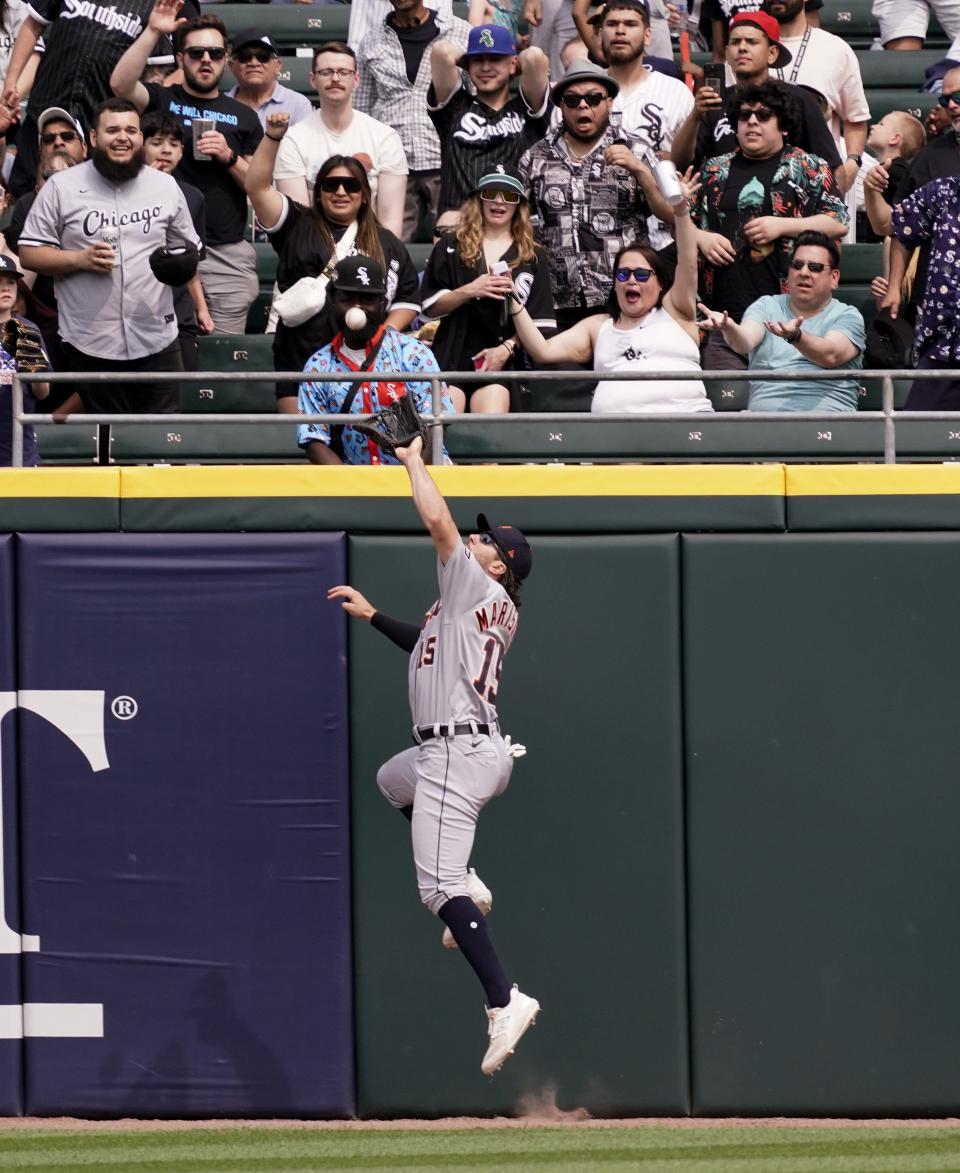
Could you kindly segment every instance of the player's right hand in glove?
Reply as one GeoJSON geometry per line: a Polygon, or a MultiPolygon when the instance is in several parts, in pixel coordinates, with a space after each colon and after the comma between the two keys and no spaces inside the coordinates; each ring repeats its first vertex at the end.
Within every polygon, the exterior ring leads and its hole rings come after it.
{"type": "Polygon", "coordinates": [[[426,434],[426,429],[409,394],[405,394],[395,402],[375,414],[368,420],[353,425],[355,429],[370,437],[380,448],[402,460],[398,452],[399,449],[412,449],[419,438],[422,447],[426,434]]]}

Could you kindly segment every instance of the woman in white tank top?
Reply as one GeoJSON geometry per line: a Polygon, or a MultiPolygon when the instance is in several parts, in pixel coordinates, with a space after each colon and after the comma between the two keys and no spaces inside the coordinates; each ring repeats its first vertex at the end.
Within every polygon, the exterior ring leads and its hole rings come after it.
{"type": "Polygon", "coordinates": [[[641,376],[599,382],[594,393],[591,411],[599,413],[671,413],[713,411],[700,375],[699,332],[696,322],[697,298],[697,254],[695,231],[689,217],[689,201],[700,185],[687,177],[680,180],[686,199],[674,208],[678,262],[673,279],[663,259],[647,245],[633,244],[621,249],[614,261],[614,282],[605,313],[592,315],[547,341],[514,297],[510,307],[519,341],[535,362],[552,364],[593,362],[595,372],[641,376]],[[643,377],[645,371],[690,371],[689,380],[653,380],[643,377]]]}

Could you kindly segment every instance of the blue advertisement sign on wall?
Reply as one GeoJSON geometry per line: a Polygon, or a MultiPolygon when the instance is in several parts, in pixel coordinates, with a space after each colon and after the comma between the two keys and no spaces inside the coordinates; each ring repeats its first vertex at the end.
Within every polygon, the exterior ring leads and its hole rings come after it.
{"type": "Polygon", "coordinates": [[[345,1116],[354,1113],[352,1033],[346,653],[341,616],[324,599],[326,587],[345,580],[343,535],[23,535],[17,539],[19,753],[23,926],[37,941],[22,957],[25,1049],[24,1096],[27,1114],[190,1116],[345,1116]]]}

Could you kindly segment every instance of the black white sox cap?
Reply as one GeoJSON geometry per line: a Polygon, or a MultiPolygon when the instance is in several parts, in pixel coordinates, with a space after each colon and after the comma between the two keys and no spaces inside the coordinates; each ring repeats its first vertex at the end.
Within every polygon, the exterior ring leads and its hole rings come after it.
{"type": "Polygon", "coordinates": [[[489,534],[516,579],[521,582],[528,576],[532,567],[532,550],[524,534],[518,529],[509,525],[491,525],[485,514],[479,514],[477,518],[478,533],[489,534]]]}

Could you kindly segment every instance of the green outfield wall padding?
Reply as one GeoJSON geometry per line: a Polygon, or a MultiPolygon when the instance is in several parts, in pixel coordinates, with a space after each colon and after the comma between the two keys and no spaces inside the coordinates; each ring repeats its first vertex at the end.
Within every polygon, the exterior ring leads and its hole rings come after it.
{"type": "Polygon", "coordinates": [[[120,528],[120,474],[116,469],[102,468],[77,470],[68,468],[48,469],[38,468],[26,469],[0,468],[0,533],[25,532],[91,532],[114,531],[120,528]]]}
{"type": "Polygon", "coordinates": [[[693,536],[682,539],[684,684],[693,1110],[696,1114],[951,1115],[960,1099],[960,1017],[956,1011],[960,969],[960,857],[956,845],[960,798],[953,728],[960,699],[960,629],[956,621],[956,585],[960,578],[960,535],[693,536]]]}
{"type": "Polygon", "coordinates": [[[788,528],[794,531],[835,532],[915,530],[926,531],[960,529],[960,464],[950,462],[945,464],[913,465],[787,468],[786,473],[788,528]]]}
{"type": "MultiPolygon", "coordinates": [[[[684,467],[591,467],[561,466],[438,468],[434,474],[462,531],[474,529],[478,512],[497,507],[522,528],[553,533],[628,533],[690,530],[783,531],[785,519],[783,466],[690,466],[684,467]]],[[[303,463],[300,467],[134,467],[122,469],[122,527],[131,531],[177,530],[194,531],[337,529],[419,533],[423,530],[410,499],[408,480],[400,468],[320,468],[303,463]]]]}
{"type": "MultiPolygon", "coordinates": [[[[382,760],[411,744],[406,687],[407,656],[366,624],[353,623],[350,634],[351,728],[358,1111],[362,1117],[514,1113],[527,1104],[584,1107],[597,1115],[684,1114],[688,1109],[682,822],[678,537],[546,537],[533,534],[534,570],[526,586],[518,634],[506,662],[498,701],[504,730],[529,747],[506,790],[482,814],[472,861],[495,894],[490,927],[510,977],[542,1002],[542,1017],[503,1071],[490,1081],[478,1069],[487,1042],[482,990],[462,957],[441,947],[442,924],[420,906],[410,851],[410,826],[381,798],[374,778],[382,760]]],[[[436,555],[426,538],[350,537],[347,553],[351,581],[385,612],[416,622],[437,596],[436,555]]]]}

